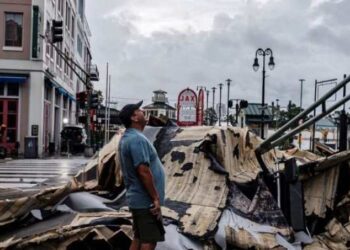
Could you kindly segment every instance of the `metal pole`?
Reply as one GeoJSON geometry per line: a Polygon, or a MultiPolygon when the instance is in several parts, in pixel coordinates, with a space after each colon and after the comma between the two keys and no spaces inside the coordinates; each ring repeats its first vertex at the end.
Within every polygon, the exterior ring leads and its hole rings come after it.
{"type": "Polygon", "coordinates": [[[227,88],[228,86],[227,91],[227,114],[226,118],[227,122],[227,126],[229,126],[229,105],[230,89],[231,79],[227,79],[226,82],[227,80],[227,88]]]}
{"type": "Polygon", "coordinates": [[[221,104],[222,96],[222,88],[223,84],[221,82],[219,85],[219,126],[221,126],[221,110],[222,102],[221,104]]]}
{"type": "Polygon", "coordinates": [[[206,114],[206,125],[209,125],[209,117],[208,113],[209,115],[209,109],[208,111],[209,107],[209,92],[211,91],[207,90],[206,91],[206,97],[207,95],[206,102],[206,108],[207,106],[206,111],[207,111],[206,114]]]}
{"type": "MultiPolygon", "coordinates": [[[[314,152],[315,146],[315,141],[316,129],[316,125],[314,122],[312,132],[312,138],[311,151],[314,152]]],[[[315,80],[314,93],[314,102],[318,101],[317,100],[317,80],[315,80]]],[[[313,114],[314,118],[316,115],[316,109],[315,107],[313,114]]]]}
{"type": "MultiPolygon", "coordinates": [[[[280,128],[271,136],[266,140],[262,142],[256,150],[259,154],[267,152],[270,148],[271,142],[279,138],[284,132],[290,128],[291,124],[295,124],[295,122],[302,118],[303,118],[311,112],[315,110],[317,107],[323,103],[330,97],[339,90],[350,81],[350,76],[346,76],[348,77],[342,81],[333,88],[330,90],[318,100],[311,105],[302,112],[297,115],[280,128]]],[[[311,126],[312,123],[308,124],[311,126]]],[[[343,104],[342,102],[341,105],[343,104]]]]}
{"type": "Polygon", "coordinates": [[[209,105],[209,95],[210,91],[208,90],[206,90],[207,99],[206,102],[206,108],[208,111],[209,105]]]}
{"type": "Polygon", "coordinates": [[[108,108],[107,113],[108,111],[107,124],[107,141],[111,140],[110,139],[110,103],[111,105],[110,96],[111,80],[111,75],[109,75],[108,91],[108,108]]]}
{"type": "Polygon", "coordinates": [[[261,138],[264,139],[264,123],[265,107],[265,53],[263,53],[263,62],[262,81],[262,110],[261,114],[262,116],[261,121],[262,119],[261,126],[261,138]]]}
{"type": "MultiPolygon", "coordinates": [[[[346,95],[346,84],[343,89],[343,97],[347,96],[346,95]]],[[[346,104],[343,105],[343,110],[347,109],[346,108],[346,104]]],[[[343,78],[345,79],[346,78],[346,74],[344,74],[343,78]]]]}
{"type": "Polygon", "coordinates": [[[212,105],[214,112],[215,110],[215,93],[216,87],[214,87],[212,88],[213,92],[212,105]]]}
{"type": "Polygon", "coordinates": [[[106,83],[105,100],[105,118],[104,129],[105,127],[104,132],[104,144],[108,143],[107,142],[107,111],[108,95],[108,88],[109,72],[109,65],[107,62],[106,69],[106,83]]]}
{"type": "Polygon", "coordinates": [[[325,111],[315,116],[311,119],[306,121],[306,122],[292,130],[286,134],[280,137],[271,143],[271,146],[272,148],[278,145],[285,140],[291,136],[295,135],[296,134],[303,129],[307,127],[316,122],[335,110],[340,106],[350,100],[350,95],[348,95],[325,111]]]}
{"type": "MultiPolygon", "coordinates": [[[[303,86],[303,82],[306,80],[302,79],[299,79],[299,80],[301,84],[300,95],[300,114],[302,111],[302,102],[303,86]]],[[[302,145],[301,140],[302,134],[300,131],[299,135],[299,139],[298,137],[299,143],[299,149],[301,149],[301,143],[302,145]]]]}
{"type": "Polygon", "coordinates": [[[278,114],[279,116],[279,103],[278,105],[279,99],[276,99],[276,110],[277,108],[276,117],[275,130],[277,129],[278,120],[276,119],[278,118],[277,115],[278,114]]]}

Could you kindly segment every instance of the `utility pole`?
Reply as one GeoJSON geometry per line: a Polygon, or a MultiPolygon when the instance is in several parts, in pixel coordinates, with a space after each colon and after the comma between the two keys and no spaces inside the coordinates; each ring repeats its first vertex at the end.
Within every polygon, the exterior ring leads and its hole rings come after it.
{"type": "Polygon", "coordinates": [[[232,80],[230,79],[225,80],[227,81],[227,114],[226,118],[227,122],[227,126],[229,126],[229,103],[230,89],[230,85],[232,80]]]}
{"type": "Polygon", "coordinates": [[[305,79],[299,79],[301,85],[300,94],[300,109],[302,109],[302,104],[303,90],[303,81],[304,83],[305,79]]]}
{"type": "Polygon", "coordinates": [[[109,65],[107,61],[106,70],[106,83],[105,100],[105,118],[104,129],[105,127],[104,132],[104,144],[107,144],[108,140],[107,142],[107,113],[108,95],[108,89],[109,73],[109,65]]]}
{"type": "Polygon", "coordinates": [[[208,111],[209,107],[209,92],[211,91],[207,90],[206,91],[206,125],[209,125],[209,109],[208,111]]]}
{"type": "Polygon", "coordinates": [[[220,90],[219,95],[219,126],[221,126],[221,108],[222,102],[221,104],[222,94],[222,89],[223,83],[219,83],[218,86],[219,84],[219,92],[220,90]]]}
{"type": "MultiPolygon", "coordinates": [[[[302,111],[302,103],[303,87],[303,81],[304,83],[305,79],[299,79],[301,85],[300,94],[300,114],[302,111]]],[[[302,138],[302,134],[300,131],[298,140],[299,142],[299,149],[301,149],[302,140],[301,136],[302,138]]]]}
{"type": "Polygon", "coordinates": [[[279,116],[279,99],[276,99],[276,110],[277,108],[276,117],[275,130],[277,130],[278,119],[276,118],[278,118],[277,115],[278,114],[279,116]]]}
{"type": "Polygon", "coordinates": [[[215,112],[215,93],[216,87],[213,87],[212,89],[213,93],[212,104],[213,109],[215,112]]]}
{"type": "Polygon", "coordinates": [[[206,90],[206,97],[207,95],[206,102],[206,108],[208,111],[209,105],[209,95],[210,91],[208,90],[206,90]]]}
{"type": "Polygon", "coordinates": [[[110,96],[111,80],[111,75],[109,75],[108,93],[108,117],[107,122],[108,120],[107,129],[108,129],[107,132],[107,139],[109,142],[110,138],[110,96]]]}

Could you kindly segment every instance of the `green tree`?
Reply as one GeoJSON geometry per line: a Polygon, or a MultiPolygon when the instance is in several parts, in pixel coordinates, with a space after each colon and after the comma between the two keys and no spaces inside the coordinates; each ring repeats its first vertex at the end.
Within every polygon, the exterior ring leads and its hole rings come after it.
{"type": "MultiPolygon", "coordinates": [[[[287,123],[288,122],[302,111],[302,109],[298,106],[290,101],[288,105],[287,110],[280,110],[278,113],[278,119],[277,124],[278,122],[278,127],[280,127],[287,123]]],[[[296,121],[292,126],[292,128],[294,128],[298,126],[298,122],[300,121],[296,121]]]]}
{"type": "Polygon", "coordinates": [[[218,120],[217,114],[216,113],[214,109],[213,108],[209,108],[205,110],[205,114],[204,118],[205,116],[204,124],[207,125],[215,125],[218,120]]]}

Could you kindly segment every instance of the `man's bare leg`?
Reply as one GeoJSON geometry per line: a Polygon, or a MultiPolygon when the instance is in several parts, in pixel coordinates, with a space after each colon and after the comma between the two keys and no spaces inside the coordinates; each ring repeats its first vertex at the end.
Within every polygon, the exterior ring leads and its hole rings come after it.
{"type": "Polygon", "coordinates": [[[130,246],[129,250],[139,250],[140,248],[140,243],[139,239],[135,238],[134,238],[130,246]]]}
{"type": "Polygon", "coordinates": [[[156,243],[141,243],[141,247],[140,250],[154,250],[156,246],[156,243]]]}

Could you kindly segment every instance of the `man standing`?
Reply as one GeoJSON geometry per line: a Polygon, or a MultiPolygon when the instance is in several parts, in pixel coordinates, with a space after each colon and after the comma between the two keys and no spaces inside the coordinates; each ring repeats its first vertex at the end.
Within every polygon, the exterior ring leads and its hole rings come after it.
{"type": "Polygon", "coordinates": [[[142,250],[155,249],[157,242],[164,241],[164,230],[162,222],[161,210],[161,206],[164,202],[165,184],[165,176],[162,164],[153,145],[149,141],[142,133],[147,122],[143,112],[140,108],[142,104],[142,101],[136,104],[129,104],[123,107],[119,115],[121,121],[126,128],[125,132],[120,141],[119,148],[119,153],[124,181],[127,191],[126,195],[129,207],[132,214],[133,220],[134,239],[130,247],[131,250],[142,250]]]}

